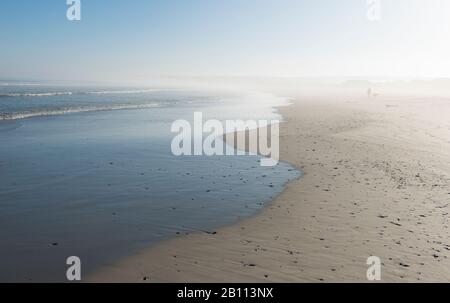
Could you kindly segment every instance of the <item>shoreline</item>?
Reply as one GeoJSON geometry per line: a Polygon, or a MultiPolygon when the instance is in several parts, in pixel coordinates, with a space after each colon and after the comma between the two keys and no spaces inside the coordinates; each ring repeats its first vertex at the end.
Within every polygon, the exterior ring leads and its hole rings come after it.
{"type": "MultiPolygon", "coordinates": [[[[134,111],[117,111],[62,115],[44,119],[38,118],[0,123],[0,132],[9,144],[7,148],[2,150],[5,188],[1,196],[4,218],[20,216],[21,221],[5,220],[3,236],[3,268],[0,280],[11,281],[64,281],[65,263],[58,261],[73,255],[83,258],[83,273],[87,276],[106,263],[118,261],[154,244],[183,234],[199,231],[211,232],[220,227],[233,224],[241,219],[255,214],[284,188],[286,181],[296,178],[299,174],[285,163],[267,170],[260,166],[256,154],[249,157],[177,158],[170,152],[170,143],[174,135],[168,133],[171,122],[180,118],[180,112],[191,118],[190,112],[200,108],[212,116],[221,114],[220,109],[231,118],[246,117],[246,110],[242,111],[232,105],[208,104],[201,107],[187,103],[188,107],[134,111]],[[25,268],[14,269],[14,265],[27,258],[36,260],[25,268]],[[41,232],[34,234],[33,225],[41,225],[41,232]],[[55,162],[52,154],[62,154],[55,162]],[[44,190],[51,184],[51,194],[44,190]],[[39,205],[39,210],[34,211],[34,205],[39,205]],[[39,142],[27,138],[36,137],[39,142]]],[[[272,113],[274,108],[264,105],[247,114],[262,117],[280,117],[272,113]]],[[[271,97],[267,101],[279,102],[271,97]]]]}
{"type": "MultiPolygon", "coordinates": [[[[286,181],[283,185],[283,190],[280,192],[275,194],[270,200],[263,202],[263,207],[259,209],[253,214],[251,216],[238,219],[236,222],[217,228],[216,231],[199,231],[183,234],[157,242],[142,250],[136,252],[131,256],[123,258],[122,260],[130,260],[134,257],[165,244],[170,244],[170,242],[193,236],[209,235],[210,236],[215,235],[223,229],[234,226],[256,217],[263,213],[277,201],[278,197],[282,195],[287,189],[288,185],[301,179],[304,175],[302,170],[297,166],[287,161],[284,161],[280,156],[279,163],[287,164],[297,171],[299,175],[297,178],[286,181]]],[[[133,279],[129,280],[123,280],[119,277],[114,278],[111,280],[103,275],[109,275],[108,271],[109,266],[104,266],[99,269],[88,274],[88,278],[84,280],[89,283],[94,283],[113,282],[113,283],[125,281],[130,282],[151,282],[148,276],[143,277],[142,281],[137,281],[133,279]]],[[[279,114],[281,118],[279,122],[280,125],[285,124],[288,122],[281,110],[282,109],[288,108],[293,105],[292,101],[285,104],[279,105],[273,107],[275,113],[279,114]]],[[[263,157],[258,151],[250,150],[246,148],[241,148],[234,142],[227,141],[227,133],[222,135],[222,141],[237,150],[243,150],[257,155],[263,157]]],[[[235,132],[235,140],[243,136],[247,136],[245,132],[235,132]]],[[[250,130],[247,134],[251,136],[255,134],[255,130],[250,130]]],[[[120,260],[109,265],[114,266],[121,264],[120,260]]],[[[286,98],[290,100],[292,98],[286,98]]]]}
{"type": "Polygon", "coordinates": [[[107,266],[87,277],[87,282],[366,282],[367,258],[373,255],[380,257],[383,263],[382,278],[383,282],[450,281],[449,243],[446,205],[435,205],[438,199],[448,199],[448,183],[450,179],[449,151],[450,139],[443,145],[446,133],[442,132],[443,138],[436,144],[436,136],[427,136],[427,127],[445,129],[450,106],[434,102],[433,123],[423,123],[424,108],[430,108],[429,100],[421,104],[400,98],[370,100],[359,98],[310,97],[305,101],[296,100],[288,107],[277,108],[287,122],[280,124],[281,161],[288,163],[302,172],[302,177],[287,184],[284,191],[253,217],[242,220],[235,224],[220,229],[214,234],[193,234],[161,242],[130,257],[107,266]],[[433,196],[426,194],[431,187],[433,196]]]}

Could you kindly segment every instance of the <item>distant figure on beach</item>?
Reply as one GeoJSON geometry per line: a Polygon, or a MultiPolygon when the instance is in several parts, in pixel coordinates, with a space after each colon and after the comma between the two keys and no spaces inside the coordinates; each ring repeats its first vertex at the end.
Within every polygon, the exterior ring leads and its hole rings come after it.
{"type": "Polygon", "coordinates": [[[371,98],[372,96],[372,90],[370,87],[367,92],[368,96],[368,98],[371,98]]]}

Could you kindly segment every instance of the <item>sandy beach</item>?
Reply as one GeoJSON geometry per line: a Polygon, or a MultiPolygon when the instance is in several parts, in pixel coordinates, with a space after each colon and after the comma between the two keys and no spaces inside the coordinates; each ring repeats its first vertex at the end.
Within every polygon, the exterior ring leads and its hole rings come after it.
{"type": "Polygon", "coordinates": [[[382,262],[382,282],[450,282],[450,235],[449,230],[450,202],[450,103],[448,99],[431,98],[381,97],[370,99],[366,97],[331,97],[291,96],[295,98],[291,106],[279,108],[286,121],[280,129],[281,159],[301,169],[305,176],[288,185],[285,191],[257,215],[231,226],[210,232],[182,235],[139,252],[119,262],[111,264],[83,279],[86,282],[366,282],[367,260],[368,256],[378,256],[382,262]]]}

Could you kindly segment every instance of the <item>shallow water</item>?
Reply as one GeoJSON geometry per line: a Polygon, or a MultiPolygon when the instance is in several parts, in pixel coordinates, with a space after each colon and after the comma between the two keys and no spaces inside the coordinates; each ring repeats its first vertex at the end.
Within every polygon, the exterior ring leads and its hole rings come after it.
{"type": "Polygon", "coordinates": [[[175,119],[185,118],[191,121],[194,111],[204,111],[205,118],[228,119],[264,118],[269,119],[280,118],[270,105],[280,105],[280,99],[259,95],[238,95],[226,96],[218,94],[181,91],[123,91],[119,93],[105,93],[84,99],[88,94],[40,96],[11,96],[0,98],[0,111],[10,114],[27,112],[50,111],[56,108],[86,106],[71,98],[80,98],[81,102],[107,106],[110,98],[114,104],[132,104],[157,103],[159,107],[85,112],[4,121],[0,121],[0,265],[0,281],[65,281],[66,257],[77,256],[82,260],[83,274],[158,241],[180,234],[195,231],[210,231],[254,214],[283,189],[284,183],[299,177],[300,173],[285,163],[271,168],[259,166],[259,156],[176,157],[171,154],[170,144],[174,134],[170,134],[170,125],[175,119]]]}

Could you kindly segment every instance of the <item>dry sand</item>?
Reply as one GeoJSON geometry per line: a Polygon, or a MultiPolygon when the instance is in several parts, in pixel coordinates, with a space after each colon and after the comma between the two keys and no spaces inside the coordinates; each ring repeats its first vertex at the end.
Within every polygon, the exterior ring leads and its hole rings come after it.
{"type": "Polygon", "coordinates": [[[88,277],[86,281],[116,282],[366,282],[367,258],[373,255],[380,257],[382,262],[382,282],[450,281],[450,185],[450,100],[434,98],[380,98],[374,99],[347,97],[338,98],[300,97],[290,106],[279,109],[288,122],[281,125],[281,159],[298,167],[305,173],[302,178],[288,185],[286,190],[257,216],[218,230],[216,234],[191,234],[163,242],[117,263],[109,265],[88,277]]]}

